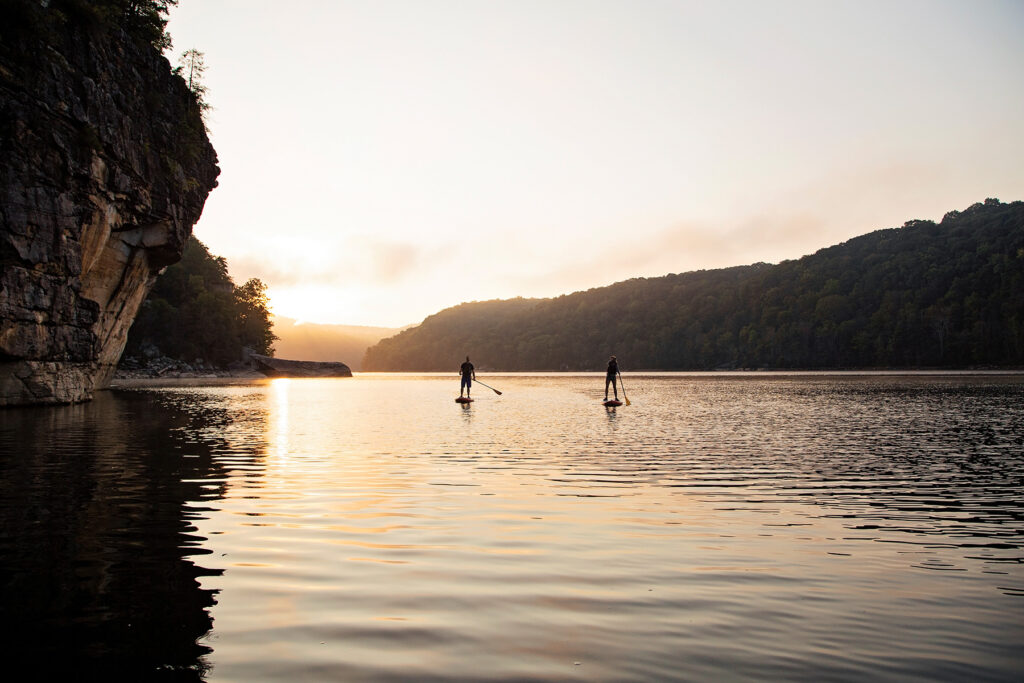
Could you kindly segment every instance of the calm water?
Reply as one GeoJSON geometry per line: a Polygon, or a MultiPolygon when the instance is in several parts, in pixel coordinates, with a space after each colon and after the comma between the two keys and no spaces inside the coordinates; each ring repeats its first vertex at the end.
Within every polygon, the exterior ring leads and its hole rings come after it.
{"type": "Polygon", "coordinates": [[[215,681],[428,680],[1021,680],[1024,676],[1024,375],[690,375],[626,376],[631,407],[601,407],[602,376],[483,375],[503,396],[477,385],[472,406],[455,405],[458,377],[364,375],[344,380],[280,380],[233,386],[143,388],[106,392],[86,406],[0,411],[0,594],[8,666],[33,666],[40,679],[75,673],[86,677],[215,681]]]}

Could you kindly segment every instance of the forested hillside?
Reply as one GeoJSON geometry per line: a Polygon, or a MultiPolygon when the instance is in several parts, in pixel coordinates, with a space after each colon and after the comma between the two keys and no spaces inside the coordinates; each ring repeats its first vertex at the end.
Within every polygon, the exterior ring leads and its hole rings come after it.
{"type": "Polygon", "coordinates": [[[187,243],[181,261],[169,267],[157,280],[130,330],[124,356],[140,359],[159,354],[190,363],[200,358],[205,364],[222,367],[241,360],[244,346],[261,354],[273,356],[273,343],[276,337],[273,333],[265,285],[258,279],[252,279],[238,287],[229,277],[225,258],[212,256],[204,244],[192,236],[187,243]]]}
{"type": "Polygon", "coordinates": [[[488,301],[463,304],[430,316],[420,325],[382,341],[366,352],[364,370],[456,371],[463,356],[470,354],[478,368],[513,371],[602,369],[609,354],[617,354],[624,369],[821,368],[1024,366],[1024,201],[1005,204],[991,198],[965,210],[949,212],[940,222],[914,220],[899,228],[876,231],[793,261],[634,279],[553,299],[488,301]]]}

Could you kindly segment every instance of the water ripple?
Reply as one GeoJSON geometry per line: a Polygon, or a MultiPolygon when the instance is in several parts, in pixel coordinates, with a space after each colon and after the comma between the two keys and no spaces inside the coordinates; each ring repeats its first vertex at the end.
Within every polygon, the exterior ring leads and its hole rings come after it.
{"type": "MultiPolygon", "coordinates": [[[[5,459],[4,574],[24,577],[34,566],[19,549],[46,538],[33,530],[82,515],[106,534],[96,553],[81,551],[84,528],[67,535],[66,563],[85,575],[123,577],[137,568],[132,549],[147,546],[195,582],[175,587],[206,620],[184,636],[184,655],[155,657],[209,680],[341,679],[346,680],[706,680],[711,679],[862,680],[866,678],[1016,680],[1023,669],[1021,602],[1024,593],[1024,380],[1021,376],[691,375],[636,377],[630,382],[631,407],[600,407],[600,376],[494,376],[503,396],[480,396],[469,409],[451,403],[452,378],[364,376],[342,381],[278,381],[230,387],[171,387],[118,392],[93,406],[3,419],[0,440],[23,457],[5,459]],[[47,503],[61,487],[72,489],[71,506],[47,503]]],[[[113,602],[104,619],[120,619],[113,602]]],[[[79,614],[65,605],[52,614],[79,614]]]]}

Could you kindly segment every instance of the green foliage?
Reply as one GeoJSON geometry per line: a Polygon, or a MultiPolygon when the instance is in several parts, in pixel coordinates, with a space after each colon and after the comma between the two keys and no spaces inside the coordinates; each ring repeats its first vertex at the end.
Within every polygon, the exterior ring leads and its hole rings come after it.
{"type": "Polygon", "coordinates": [[[632,280],[552,299],[475,302],[447,309],[369,349],[362,366],[367,370],[451,371],[467,353],[479,367],[506,370],[599,370],[611,352],[619,356],[622,367],[641,369],[945,367],[1024,365],[1024,201],[1005,204],[989,199],[960,212],[949,212],[940,223],[912,220],[900,228],[873,232],[798,260],[632,280]]]}
{"type": "Polygon", "coordinates": [[[214,257],[200,241],[192,237],[186,245],[181,261],[171,266],[160,276],[130,330],[125,354],[140,357],[147,347],[155,346],[162,354],[188,362],[200,359],[219,367],[241,360],[243,346],[265,355],[273,355],[273,342],[278,338],[273,334],[265,283],[253,278],[237,288],[228,275],[227,262],[223,257],[214,257]]]}
{"type": "Polygon", "coordinates": [[[90,30],[104,30],[114,26],[120,28],[130,35],[152,45],[162,52],[171,47],[172,41],[166,31],[167,17],[170,8],[177,5],[178,0],[52,0],[47,4],[51,20],[62,21],[90,30]]]}
{"type": "Polygon", "coordinates": [[[106,0],[119,9],[128,26],[128,31],[140,36],[162,52],[171,48],[172,44],[170,35],[166,32],[167,16],[170,8],[178,4],[178,0],[106,0]]]}
{"type": "Polygon", "coordinates": [[[257,278],[253,278],[234,290],[239,329],[243,344],[264,355],[273,355],[273,343],[277,338],[272,331],[272,324],[270,320],[269,299],[266,292],[267,286],[257,278]]]}
{"type": "Polygon", "coordinates": [[[189,89],[193,94],[201,115],[205,121],[205,117],[211,107],[205,99],[208,91],[202,81],[206,69],[204,53],[193,48],[182,53],[179,62],[179,66],[174,69],[174,73],[182,77],[189,89]]]}

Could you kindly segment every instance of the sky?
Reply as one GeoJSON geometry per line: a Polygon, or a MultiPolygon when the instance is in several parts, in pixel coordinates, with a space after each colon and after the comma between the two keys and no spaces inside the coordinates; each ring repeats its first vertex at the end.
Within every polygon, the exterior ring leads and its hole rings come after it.
{"type": "Polygon", "coordinates": [[[171,61],[192,47],[205,54],[209,131],[223,170],[193,234],[226,260],[236,283],[256,276],[268,284],[273,313],[309,322],[398,327],[464,301],[559,295],[641,277],[797,258],[856,236],[916,219],[940,220],[944,213],[990,198],[1024,200],[1024,6],[1020,0],[719,0],[294,0],[183,0],[170,12],[171,61]]]}

